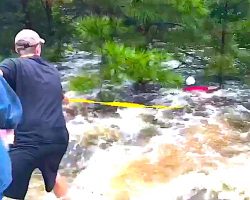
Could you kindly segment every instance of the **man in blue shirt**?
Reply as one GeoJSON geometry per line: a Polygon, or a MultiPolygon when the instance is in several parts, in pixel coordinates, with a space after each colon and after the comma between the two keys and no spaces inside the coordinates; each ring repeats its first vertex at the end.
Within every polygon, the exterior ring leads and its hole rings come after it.
{"type": "Polygon", "coordinates": [[[42,45],[45,41],[34,31],[28,29],[24,29],[17,34],[15,40],[15,50],[20,56],[19,58],[5,59],[0,65],[0,72],[19,97],[23,108],[23,116],[21,121],[15,130],[14,143],[9,152],[12,164],[12,184],[5,190],[4,195],[11,198],[18,199],[24,199],[27,191],[32,172],[37,168],[41,171],[44,179],[46,192],[50,192],[54,189],[55,194],[59,197],[66,194],[66,187],[62,190],[60,184],[65,185],[57,174],[60,162],[67,149],[69,138],[65,120],[63,114],[62,106],[63,96],[59,73],[56,68],[44,60],[40,57],[42,45]]]}

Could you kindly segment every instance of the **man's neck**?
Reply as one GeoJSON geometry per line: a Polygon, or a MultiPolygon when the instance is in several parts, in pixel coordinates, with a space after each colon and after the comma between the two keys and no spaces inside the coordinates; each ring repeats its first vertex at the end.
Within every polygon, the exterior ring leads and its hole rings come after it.
{"type": "Polygon", "coordinates": [[[27,55],[22,55],[19,57],[24,58],[36,56],[40,56],[39,55],[33,54],[25,54],[27,55]]]}

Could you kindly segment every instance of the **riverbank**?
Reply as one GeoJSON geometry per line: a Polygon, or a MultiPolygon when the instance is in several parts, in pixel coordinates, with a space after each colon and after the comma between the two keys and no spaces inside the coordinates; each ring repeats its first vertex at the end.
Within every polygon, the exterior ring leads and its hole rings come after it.
{"type": "MultiPolygon", "coordinates": [[[[247,170],[250,165],[250,101],[250,88],[237,82],[228,82],[224,89],[210,94],[202,93],[188,93],[175,89],[161,89],[155,94],[145,93],[143,97],[153,104],[182,106],[185,108],[176,110],[138,109],[134,108],[126,109],[94,109],[92,104],[86,110],[86,104],[70,104],[64,105],[64,110],[71,141],[67,152],[61,164],[61,172],[65,174],[71,185],[70,197],[74,200],[82,199],[95,200],[146,200],[156,198],[160,194],[159,200],[164,199],[174,200],[179,199],[188,200],[241,199],[245,200],[250,197],[248,188],[249,182],[247,170]]],[[[53,200],[53,195],[44,192],[41,176],[38,174],[33,176],[27,200],[40,199],[53,200]]],[[[74,76],[77,71],[71,74],[64,70],[62,70],[66,87],[69,76],[74,76]]],[[[73,97],[86,96],[68,90],[66,96],[73,97]]],[[[81,70],[80,63],[87,58],[83,56],[71,62],[80,64],[78,70],[81,70]]],[[[95,59],[94,66],[99,62],[95,59]]]]}

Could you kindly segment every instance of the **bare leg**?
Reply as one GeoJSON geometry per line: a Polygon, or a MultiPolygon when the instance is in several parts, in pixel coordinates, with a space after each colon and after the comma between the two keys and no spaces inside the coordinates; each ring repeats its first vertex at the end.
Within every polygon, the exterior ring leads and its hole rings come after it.
{"type": "Polygon", "coordinates": [[[65,178],[66,177],[64,177],[59,174],[58,174],[56,178],[56,180],[55,185],[53,190],[55,195],[56,195],[57,198],[59,198],[63,200],[68,200],[68,198],[66,196],[68,192],[68,184],[65,178]]]}

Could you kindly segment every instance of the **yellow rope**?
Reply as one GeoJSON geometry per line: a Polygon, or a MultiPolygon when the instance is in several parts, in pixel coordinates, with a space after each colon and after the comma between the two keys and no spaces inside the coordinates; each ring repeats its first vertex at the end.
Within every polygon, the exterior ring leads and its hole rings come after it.
{"type": "Polygon", "coordinates": [[[171,106],[155,105],[149,106],[141,104],[134,103],[128,102],[101,102],[90,100],[79,98],[67,98],[68,102],[75,103],[83,103],[94,104],[98,104],[102,105],[118,107],[131,108],[147,108],[164,109],[180,109],[184,107],[185,106],[171,106]]]}

